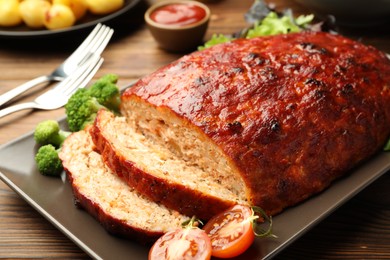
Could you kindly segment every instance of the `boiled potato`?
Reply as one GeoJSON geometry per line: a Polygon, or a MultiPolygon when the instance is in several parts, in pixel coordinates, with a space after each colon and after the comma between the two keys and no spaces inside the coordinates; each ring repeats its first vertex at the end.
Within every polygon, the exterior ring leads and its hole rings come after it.
{"type": "Polygon", "coordinates": [[[82,18],[87,12],[88,9],[85,0],[70,0],[70,1],[69,5],[75,15],[76,19],[78,20],[82,18]]]}
{"type": "Polygon", "coordinates": [[[45,16],[44,24],[47,28],[51,30],[64,28],[72,26],[76,21],[75,15],[73,13],[70,7],[60,4],[54,4],[46,11],[45,16]]]}
{"type": "Polygon", "coordinates": [[[30,27],[35,28],[43,27],[44,25],[45,14],[47,10],[51,7],[51,5],[48,1],[44,0],[25,0],[20,3],[19,8],[21,16],[26,25],[30,27]]]}
{"type": "Polygon", "coordinates": [[[74,14],[77,20],[81,19],[86,13],[87,11],[87,6],[85,0],[53,0],[52,3],[55,4],[62,4],[70,7],[74,14]]]}
{"type": "Polygon", "coordinates": [[[105,15],[113,12],[123,7],[125,0],[0,0],[0,26],[15,26],[20,24],[23,22],[29,27],[34,28],[45,27],[51,30],[69,27],[73,25],[87,13],[89,12],[96,15],[105,15]]]}
{"type": "Polygon", "coordinates": [[[14,26],[18,25],[22,22],[22,18],[19,11],[19,1],[17,0],[0,0],[0,26],[14,26]]]}
{"type": "Polygon", "coordinates": [[[89,10],[91,12],[94,14],[101,15],[111,13],[121,8],[124,4],[124,0],[85,0],[89,10]]]}
{"type": "Polygon", "coordinates": [[[70,0],[52,0],[52,4],[54,5],[56,4],[60,4],[68,6],[70,5],[70,0]]]}

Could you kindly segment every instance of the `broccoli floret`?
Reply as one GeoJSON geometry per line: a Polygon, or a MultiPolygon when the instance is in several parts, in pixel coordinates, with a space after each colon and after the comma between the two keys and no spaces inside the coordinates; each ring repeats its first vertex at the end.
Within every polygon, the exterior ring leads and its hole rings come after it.
{"type": "Polygon", "coordinates": [[[65,106],[68,124],[69,128],[72,132],[75,132],[85,128],[85,125],[92,124],[97,114],[98,110],[105,107],[100,104],[97,99],[91,96],[89,91],[85,89],[79,89],[72,96],[68,101],[68,102],[65,106]]]}
{"type": "Polygon", "coordinates": [[[43,121],[36,126],[34,133],[34,138],[36,142],[37,143],[41,145],[51,144],[55,146],[56,147],[60,147],[67,136],[69,136],[70,132],[60,129],[59,123],[57,121],[53,120],[45,120],[47,121],[43,121]]]}
{"type": "Polygon", "coordinates": [[[49,144],[43,146],[41,146],[38,151],[35,157],[35,159],[39,172],[44,175],[51,176],[59,176],[62,172],[63,168],[62,163],[58,155],[58,151],[53,145],[49,144]]]}
{"type": "Polygon", "coordinates": [[[62,172],[63,168],[62,163],[58,155],[58,153],[64,141],[72,132],[66,131],[61,129],[58,122],[54,120],[45,120],[37,125],[34,134],[34,138],[37,144],[41,145],[35,157],[35,159],[39,172],[44,175],[57,176],[62,172]]]}
{"type": "Polygon", "coordinates": [[[106,107],[110,110],[115,112],[119,112],[120,98],[120,92],[116,84],[118,80],[118,76],[113,74],[108,74],[97,80],[89,89],[91,97],[95,97],[100,104],[106,107]]]}
{"type": "MultiPolygon", "coordinates": [[[[97,113],[100,109],[107,109],[115,113],[119,113],[120,93],[119,89],[116,85],[118,78],[115,74],[107,74],[98,80],[88,89],[78,89],[71,97],[68,101],[65,107],[69,129],[73,132],[83,129],[88,125],[93,123],[96,117],[97,113]]],[[[46,120],[37,125],[34,134],[34,138],[37,143],[41,145],[35,157],[38,169],[43,175],[59,175],[63,169],[62,163],[58,155],[58,153],[61,148],[63,142],[70,133],[61,129],[57,121],[51,120],[46,120]]]]}
{"type": "Polygon", "coordinates": [[[69,129],[73,132],[83,129],[88,125],[93,123],[99,109],[105,108],[115,113],[119,113],[120,96],[120,92],[116,84],[118,77],[112,74],[108,74],[97,80],[89,89],[80,89],[75,92],[68,101],[65,107],[69,129]]]}

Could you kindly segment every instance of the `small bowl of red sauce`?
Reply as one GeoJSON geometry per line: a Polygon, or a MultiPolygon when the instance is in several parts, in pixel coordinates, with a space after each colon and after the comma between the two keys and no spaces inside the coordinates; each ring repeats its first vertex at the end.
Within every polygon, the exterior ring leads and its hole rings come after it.
{"type": "Polygon", "coordinates": [[[210,9],[204,4],[196,1],[184,0],[174,0],[168,1],[160,2],[150,7],[145,14],[145,20],[151,33],[161,48],[171,52],[186,52],[195,50],[197,46],[201,45],[208,26],[210,15],[210,9]]]}

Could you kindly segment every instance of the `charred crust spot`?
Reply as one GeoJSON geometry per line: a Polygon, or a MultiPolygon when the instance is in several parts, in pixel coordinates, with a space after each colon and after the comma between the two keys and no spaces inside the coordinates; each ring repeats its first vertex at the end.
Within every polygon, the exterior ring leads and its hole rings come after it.
{"type": "Polygon", "coordinates": [[[258,150],[253,150],[252,155],[253,153],[253,156],[258,158],[261,157],[261,152],[258,150]]]}
{"type": "MultiPolygon", "coordinates": [[[[255,60],[255,64],[257,65],[261,65],[266,63],[266,61],[265,60],[260,58],[256,58],[255,60]]],[[[268,61],[267,63],[269,63],[268,61]]]]}
{"type": "Polygon", "coordinates": [[[194,80],[196,81],[194,81],[197,86],[203,85],[205,82],[205,80],[203,78],[199,77],[194,80]]]}
{"type": "Polygon", "coordinates": [[[233,68],[232,69],[233,73],[240,73],[244,72],[244,69],[240,67],[235,67],[233,68]]]}
{"type": "Polygon", "coordinates": [[[353,93],[354,86],[352,84],[348,83],[349,84],[346,84],[342,87],[341,92],[344,95],[351,95],[349,94],[353,93]]]}
{"type": "Polygon", "coordinates": [[[262,65],[266,63],[270,63],[265,60],[265,59],[261,57],[256,53],[250,53],[243,58],[243,62],[249,63],[256,66],[257,65],[262,65]]]}
{"type": "Polygon", "coordinates": [[[298,107],[297,106],[295,103],[291,103],[289,104],[285,107],[289,110],[294,110],[298,107]]]}
{"type": "Polygon", "coordinates": [[[258,144],[268,144],[279,141],[280,140],[282,136],[281,134],[282,130],[282,126],[278,119],[274,118],[268,120],[262,124],[254,137],[254,138],[258,144]]]}
{"type": "Polygon", "coordinates": [[[308,42],[303,42],[299,43],[299,46],[303,49],[313,49],[317,46],[315,44],[308,42]]]}
{"type": "Polygon", "coordinates": [[[282,179],[278,182],[277,187],[278,190],[281,194],[285,194],[288,190],[289,185],[289,181],[286,179],[282,179]]]}
{"type": "Polygon", "coordinates": [[[279,122],[275,119],[271,121],[270,124],[270,128],[272,132],[279,132],[281,130],[281,126],[279,122]]]}
{"type": "Polygon", "coordinates": [[[325,90],[315,90],[314,92],[314,96],[317,98],[321,98],[325,96],[326,92],[325,90]]]}
{"type": "Polygon", "coordinates": [[[338,65],[335,66],[335,71],[334,69],[333,76],[335,77],[339,77],[344,74],[347,70],[348,69],[344,67],[338,64],[338,65]]]}
{"type": "Polygon", "coordinates": [[[244,129],[243,128],[240,122],[236,121],[235,121],[231,123],[228,123],[227,125],[227,129],[228,127],[229,131],[233,132],[235,134],[242,133],[240,132],[244,129]]]}
{"type": "Polygon", "coordinates": [[[301,66],[300,64],[288,63],[290,64],[286,64],[284,67],[284,69],[289,70],[299,70],[301,66]]]}
{"type": "Polygon", "coordinates": [[[366,63],[361,63],[360,65],[363,70],[365,71],[369,71],[371,68],[370,64],[366,63]]]}
{"type": "Polygon", "coordinates": [[[336,71],[342,72],[346,72],[348,70],[346,68],[340,65],[336,65],[336,71]]]}
{"type": "Polygon", "coordinates": [[[316,86],[318,87],[326,85],[323,82],[323,81],[318,80],[314,78],[309,78],[303,83],[306,85],[316,86]]]}
{"type": "Polygon", "coordinates": [[[249,53],[246,57],[245,56],[243,60],[247,62],[250,61],[254,60],[255,58],[259,57],[257,53],[254,53],[253,52],[249,53]]]}
{"type": "Polygon", "coordinates": [[[274,72],[273,68],[269,67],[265,67],[265,68],[260,70],[261,75],[267,80],[271,80],[270,81],[277,79],[277,75],[274,72]]]}
{"type": "Polygon", "coordinates": [[[370,79],[366,77],[362,77],[364,78],[362,79],[364,83],[369,84],[371,83],[370,79]]]}
{"type": "Polygon", "coordinates": [[[319,52],[322,54],[326,54],[329,52],[324,48],[320,48],[319,52]]]}
{"type": "Polygon", "coordinates": [[[177,63],[175,67],[177,67],[179,69],[184,69],[191,66],[192,64],[192,62],[181,61],[177,63]]]}
{"type": "Polygon", "coordinates": [[[314,68],[311,72],[313,75],[318,74],[320,71],[316,68],[314,68]]]}
{"type": "Polygon", "coordinates": [[[346,64],[351,65],[356,65],[357,64],[354,58],[353,57],[349,57],[345,59],[346,64]]]}
{"type": "Polygon", "coordinates": [[[312,43],[308,42],[303,42],[298,44],[300,48],[310,53],[328,54],[328,53],[327,49],[318,46],[312,43]]]}

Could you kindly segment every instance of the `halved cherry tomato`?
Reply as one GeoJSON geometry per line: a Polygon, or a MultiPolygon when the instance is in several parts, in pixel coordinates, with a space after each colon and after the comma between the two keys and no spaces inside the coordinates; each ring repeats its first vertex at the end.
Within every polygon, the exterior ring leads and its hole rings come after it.
{"type": "Polygon", "coordinates": [[[212,246],[212,255],[221,258],[229,258],[237,256],[246,251],[254,241],[255,234],[253,230],[252,223],[256,218],[251,208],[243,205],[235,205],[227,210],[211,218],[203,228],[210,237],[212,246]]]}
{"type": "Polygon", "coordinates": [[[178,259],[199,260],[207,260],[211,258],[211,242],[205,231],[196,227],[190,227],[192,226],[179,229],[174,231],[168,232],[158,239],[152,247],[149,253],[149,260],[164,259],[168,259],[173,260],[178,259]]]}

